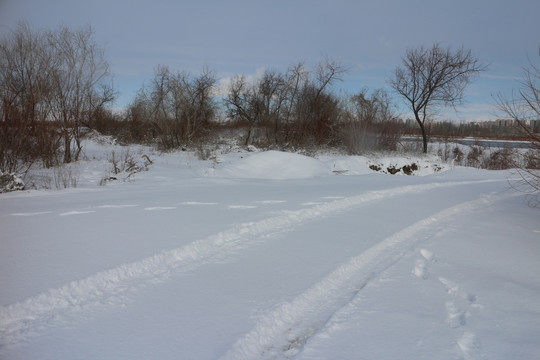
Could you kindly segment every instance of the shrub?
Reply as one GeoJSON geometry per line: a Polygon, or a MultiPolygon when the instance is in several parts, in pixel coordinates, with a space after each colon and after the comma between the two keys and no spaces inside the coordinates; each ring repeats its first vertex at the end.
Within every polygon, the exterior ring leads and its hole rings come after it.
{"type": "Polygon", "coordinates": [[[486,168],[493,170],[500,170],[514,168],[518,166],[518,165],[515,159],[515,151],[508,148],[504,148],[506,149],[498,150],[492,153],[487,162],[486,168]]]}
{"type": "Polygon", "coordinates": [[[418,167],[416,163],[412,163],[411,165],[406,165],[402,167],[402,171],[407,175],[412,175],[414,171],[417,171],[418,169],[418,167]]]}
{"type": "Polygon", "coordinates": [[[462,163],[464,158],[464,153],[458,146],[454,147],[454,148],[452,152],[454,157],[454,161],[460,164],[462,163]]]}
{"type": "Polygon", "coordinates": [[[536,170],[540,169],[540,150],[531,149],[524,154],[525,164],[525,168],[527,169],[536,170]]]}
{"type": "Polygon", "coordinates": [[[467,155],[466,164],[467,166],[480,168],[483,162],[482,156],[483,158],[483,150],[481,147],[477,146],[472,146],[471,149],[467,155]]]}
{"type": "Polygon", "coordinates": [[[24,190],[25,186],[24,182],[14,174],[5,174],[1,172],[0,173],[0,193],[10,192],[13,191],[24,190]]]}

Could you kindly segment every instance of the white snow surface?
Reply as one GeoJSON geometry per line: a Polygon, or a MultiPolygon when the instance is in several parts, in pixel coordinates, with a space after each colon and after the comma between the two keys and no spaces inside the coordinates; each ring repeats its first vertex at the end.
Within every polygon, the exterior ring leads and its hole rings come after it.
{"type": "Polygon", "coordinates": [[[111,175],[110,153],[125,154],[128,149],[95,139],[85,144],[85,159],[70,166],[78,187],[61,190],[32,190],[0,194],[0,359],[441,359],[538,359],[540,350],[540,209],[528,207],[526,195],[511,190],[508,184],[513,175],[511,171],[487,171],[444,165],[433,156],[372,155],[368,157],[325,154],[312,157],[275,151],[221,153],[206,162],[189,152],[158,154],[145,147],[129,149],[135,159],[148,156],[153,162],[145,172],[115,175],[117,181],[100,181],[111,175]],[[369,169],[370,165],[401,167],[414,162],[419,167],[413,176],[383,174],[369,169]]]}

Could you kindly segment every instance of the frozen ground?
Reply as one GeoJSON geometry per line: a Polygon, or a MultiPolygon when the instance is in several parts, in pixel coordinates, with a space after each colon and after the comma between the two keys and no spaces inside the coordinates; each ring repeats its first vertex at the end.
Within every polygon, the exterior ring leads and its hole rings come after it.
{"type": "Polygon", "coordinates": [[[133,174],[113,174],[117,181],[102,181],[111,176],[111,151],[125,155],[125,149],[92,143],[86,145],[86,160],[71,167],[78,187],[61,190],[38,190],[0,194],[0,359],[436,359],[538,359],[540,352],[540,211],[527,206],[525,196],[509,190],[510,172],[444,167],[433,158],[372,158],[326,155],[313,158],[277,152],[231,152],[203,162],[190,152],[161,155],[133,148],[130,154],[138,161],[145,154],[153,161],[148,170],[133,174]],[[400,167],[414,162],[418,165],[417,176],[389,175],[371,171],[369,165],[400,167]]]}

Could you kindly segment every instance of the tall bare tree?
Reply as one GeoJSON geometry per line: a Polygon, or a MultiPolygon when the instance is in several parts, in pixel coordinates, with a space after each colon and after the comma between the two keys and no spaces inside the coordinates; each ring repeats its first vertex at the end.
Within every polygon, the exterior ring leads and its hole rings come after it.
{"type": "Polygon", "coordinates": [[[310,137],[314,138],[316,142],[327,141],[338,116],[338,101],[330,89],[335,82],[342,81],[342,75],[348,71],[346,67],[329,58],[326,58],[317,65],[314,75],[314,80],[309,79],[302,88],[296,104],[297,110],[296,112],[300,137],[299,141],[303,144],[310,137]]]}
{"type": "Polygon", "coordinates": [[[46,166],[52,166],[57,148],[57,143],[54,135],[50,134],[46,122],[49,112],[47,101],[51,94],[51,68],[53,61],[48,50],[48,43],[45,36],[41,33],[33,31],[26,23],[21,22],[9,37],[0,40],[0,170],[7,172],[20,172],[21,165],[30,165],[34,160],[42,159],[46,166]]]}
{"type": "Polygon", "coordinates": [[[412,111],[421,130],[423,141],[423,151],[427,152],[428,139],[425,125],[433,111],[441,107],[454,106],[462,103],[465,89],[474,77],[486,68],[472,55],[470,50],[460,49],[453,51],[449,48],[444,49],[439,44],[435,44],[431,48],[427,49],[422,46],[412,49],[408,49],[402,60],[402,66],[397,67],[393,78],[388,81],[390,85],[405,101],[412,111]]]}
{"type": "Polygon", "coordinates": [[[68,163],[77,159],[82,149],[80,127],[91,118],[94,112],[101,109],[107,104],[114,100],[114,94],[110,77],[109,65],[104,56],[104,49],[97,45],[93,39],[93,30],[89,27],[75,31],[62,26],[59,30],[48,32],[48,39],[50,46],[47,50],[52,52],[53,64],[51,68],[53,90],[49,102],[52,116],[62,124],[62,131],[64,139],[64,162],[68,163]],[[76,147],[75,154],[72,154],[71,146],[74,139],[76,147]]]}
{"type": "Polygon", "coordinates": [[[260,121],[263,111],[261,97],[255,84],[249,84],[245,77],[241,75],[234,77],[229,87],[228,92],[224,102],[229,118],[239,123],[247,126],[247,133],[245,143],[245,145],[249,145],[252,141],[254,130],[260,121]]]}

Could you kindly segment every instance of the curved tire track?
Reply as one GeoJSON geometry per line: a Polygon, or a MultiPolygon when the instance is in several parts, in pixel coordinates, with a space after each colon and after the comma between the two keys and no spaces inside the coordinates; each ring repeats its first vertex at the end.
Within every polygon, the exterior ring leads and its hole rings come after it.
{"type": "Polygon", "coordinates": [[[340,266],[327,276],[291,301],[283,303],[267,314],[261,317],[252,330],[239,339],[222,358],[239,360],[246,359],[264,359],[291,358],[298,354],[307,340],[323,328],[333,315],[348,304],[370,281],[397,262],[407,253],[412,250],[421,242],[435,235],[451,222],[462,216],[500,200],[517,194],[506,194],[504,195],[483,196],[475,200],[462,203],[448,208],[415,223],[385,239],[340,266]]]}
{"type": "MultiPolygon", "coordinates": [[[[413,185],[369,192],[294,211],[285,211],[280,215],[255,222],[244,223],[204,239],[195,241],[185,246],[156,254],[136,262],[121,265],[115,268],[99,272],[84,279],[73,281],[61,287],[47,290],[37,295],[7,306],[0,307],[0,349],[14,345],[56,323],[64,317],[95,306],[115,304],[123,297],[145,284],[164,281],[173,273],[190,271],[214,259],[229,255],[256,242],[261,238],[276,234],[301,224],[382,200],[410,193],[419,193],[439,188],[453,187],[497,181],[499,180],[481,180],[413,185]]],[[[330,289],[337,289],[342,285],[332,286],[328,285],[330,289]]],[[[281,311],[286,312],[286,306],[281,311]]],[[[413,230],[403,230],[417,232],[413,230]]]]}

